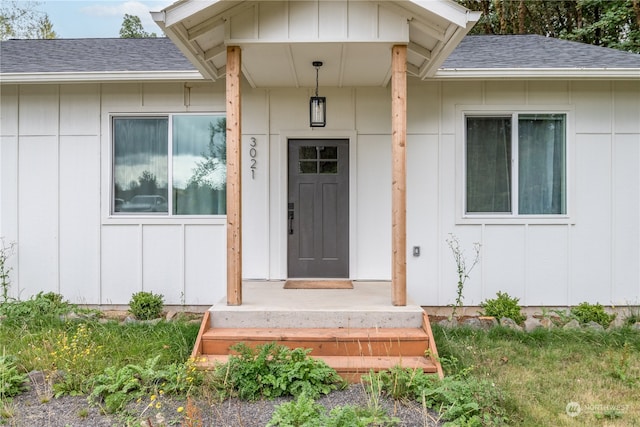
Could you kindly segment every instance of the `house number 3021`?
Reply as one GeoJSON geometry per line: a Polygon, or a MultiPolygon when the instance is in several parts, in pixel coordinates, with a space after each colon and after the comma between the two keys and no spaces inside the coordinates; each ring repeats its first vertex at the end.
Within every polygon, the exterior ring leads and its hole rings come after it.
{"type": "Polygon", "coordinates": [[[255,174],[257,167],[257,141],[255,137],[251,137],[250,140],[250,147],[249,151],[250,161],[250,167],[251,175],[252,179],[255,179],[255,174]]]}

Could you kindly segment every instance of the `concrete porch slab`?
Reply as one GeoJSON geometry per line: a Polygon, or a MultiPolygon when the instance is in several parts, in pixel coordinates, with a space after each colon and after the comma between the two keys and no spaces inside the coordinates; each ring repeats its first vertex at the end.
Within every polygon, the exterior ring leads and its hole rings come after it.
{"type": "Polygon", "coordinates": [[[212,327],[221,328],[401,328],[422,327],[423,311],[421,307],[408,301],[408,306],[398,307],[392,305],[391,282],[353,282],[354,289],[284,289],[284,281],[248,281],[243,283],[243,304],[239,306],[228,306],[225,298],[209,309],[212,327]]]}

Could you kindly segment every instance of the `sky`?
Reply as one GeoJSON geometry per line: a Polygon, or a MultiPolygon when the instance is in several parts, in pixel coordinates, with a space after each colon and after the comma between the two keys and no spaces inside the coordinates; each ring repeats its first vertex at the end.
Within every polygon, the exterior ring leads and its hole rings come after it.
{"type": "Polygon", "coordinates": [[[101,0],[97,1],[83,0],[40,0],[40,4],[36,9],[47,13],[58,38],[118,38],[124,15],[127,14],[139,16],[146,32],[150,33],[154,32],[159,36],[163,35],[161,30],[151,18],[149,11],[159,11],[174,2],[174,0],[101,0]]]}

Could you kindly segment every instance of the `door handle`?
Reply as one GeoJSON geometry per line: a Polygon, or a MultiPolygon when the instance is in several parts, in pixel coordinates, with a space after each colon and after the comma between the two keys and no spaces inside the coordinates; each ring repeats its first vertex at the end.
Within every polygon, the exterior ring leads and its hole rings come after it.
{"type": "Polygon", "coordinates": [[[289,235],[293,235],[294,231],[293,229],[294,215],[294,203],[289,203],[288,206],[288,231],[289,235]]]}

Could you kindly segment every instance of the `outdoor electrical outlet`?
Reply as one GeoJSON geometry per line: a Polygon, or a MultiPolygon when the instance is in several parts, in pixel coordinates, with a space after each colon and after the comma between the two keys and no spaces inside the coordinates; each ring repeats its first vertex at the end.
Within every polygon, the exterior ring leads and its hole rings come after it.
{"type": "Polygon", "coordinates": [[[415,257],[419,257],[420,255],[420,246],[414,246],[413,249],[413,256],[415,257]]]}

